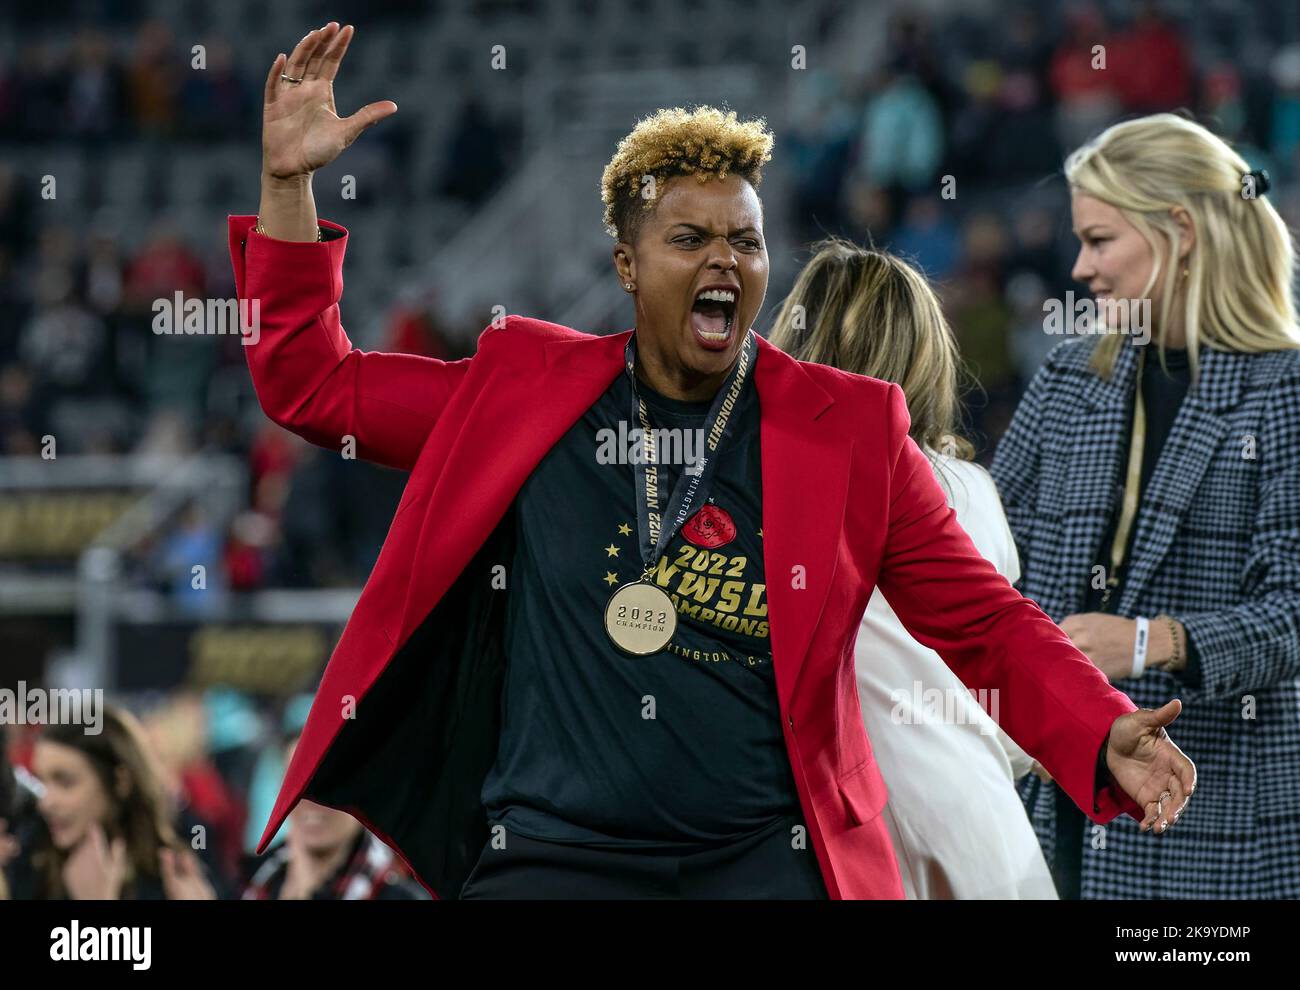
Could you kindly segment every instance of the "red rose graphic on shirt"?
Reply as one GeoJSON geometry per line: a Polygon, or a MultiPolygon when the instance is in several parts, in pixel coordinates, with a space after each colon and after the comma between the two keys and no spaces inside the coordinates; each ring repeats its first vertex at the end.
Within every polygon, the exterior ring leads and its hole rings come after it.
{"type": "Polygon", "coordinates": [[[735,523],[725,510],[713,504],[706,504],[683,526],[682,533],[685,539],[698,546],[709,549],[720,547],[734,540],[737,532],[735,523]]]}

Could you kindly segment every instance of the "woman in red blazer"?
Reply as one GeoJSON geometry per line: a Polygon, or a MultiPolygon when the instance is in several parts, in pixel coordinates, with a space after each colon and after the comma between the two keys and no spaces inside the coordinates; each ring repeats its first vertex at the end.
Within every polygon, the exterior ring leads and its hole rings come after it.
{"type": "Polygon", "coordinates": [[[1124,811],[1158,833],[1169,827],[1195,788],[1195,769],[1164,732],[1180,705],[1138,711],[1033,603],[1019,595],[971,545],[914,442],[901,389],[889,383],[792,360],[752,332],[769,278],[758,185],[773,142],[764,125],[710,109],[660,111],[625,137],[603,175],[603,195],[619,281],[636,303],[636,330],[601,337],[514,315],[485,329],[474,357],[455,362],[353,349],[338,319],[347,230],[316,217],[309,177],[397,106],[385,100],[338,119],[331,86],[353,30],[330,23],[275,60],[266,81],[261,217],[230,217],[230,245],[239,298],[259,307],[246,352],[259,401],[272,420],[314,442],[411,472],[375,568],[328,665],[261,846],[301,798],[349,811],[394,848],[435,896],[902,897],[901,885],[881,811],[888,797],[858,712],[853,643],[869,594],[878,585],[914,637],[939,652],[968,687],[998,691],[1002,726],[1100,824],[1124,811]]]}

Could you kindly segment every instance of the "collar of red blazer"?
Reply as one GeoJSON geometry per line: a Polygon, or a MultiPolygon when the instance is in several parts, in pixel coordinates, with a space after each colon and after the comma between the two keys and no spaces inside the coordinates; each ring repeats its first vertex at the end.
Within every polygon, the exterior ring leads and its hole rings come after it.
{"type": "MultiPolygon", "coordinates": [[[[479,394],[446,458],[442,476],[430,497],[411,574],[438,574],[437,580],[409,582],[397,643],[402,643],[414,631],[498,522],[537,463],[623,371],[623,351],[632,330],[606,336],[583,335],[549,340],[544,345],[545,372],[537,374],[535,349],[510,345],[498,350],[503,360],[520,359],[521,365],[479,394]],[[457,531],[468,538],[453,546],[438,540],[450,527],[436,525],[436,519],[457,519],[457,531]],[[525,430],[508,426],[520,422],[519,410],[527,410],[525,430]],[[492,451],[490,464],[481,452],[492,451]]],[[[841,539],[854,436],[833,423],[834,398],[796,361],[760,337],[753,379],[760,403],[763,542],[771,640],[778,695],[787,710],[830,587],[841,539]]]]}

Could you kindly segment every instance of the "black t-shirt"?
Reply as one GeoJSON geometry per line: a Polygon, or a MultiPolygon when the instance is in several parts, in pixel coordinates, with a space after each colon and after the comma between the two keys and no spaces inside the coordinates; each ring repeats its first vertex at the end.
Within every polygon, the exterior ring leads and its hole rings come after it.
{"type": "MultiPolygon", "coordinates": [[[[490,821],[533,838],[615,847],[690,847],[731,842],[759,831],[799,807],[780,722],[769,636],[763,554],[758,398],[750,381],[730,418],[731,433],[719,456],[705,504],[682,525],[669,544],[653,579],[672,597],[679,620],[668,648],[647,658],[625,656],[607,639],[604,608],[615,589],[641,576],[633,466],[625,456],[610,464],[611,437],[630,438],[639,425],[628,375],[622,373],[541,461],[517,497],[517,538],[505,632],[508,665],[503,693],[503,722],[497,759],[484,784],[481,795],[490,821]]],[[[703,430],[710,402],[684,402],[661,396],[639,382],[653,429],[703,430]]],[[[682,467],[659,463],[660,508],[665,512],[682,467]]]]}
{"type": "MultiPolygon", "coordinates": [[[[1138,509],[1127,537],[1124,562],[1118,575],[1119,582],[1106,605],[1102,605],[1104,589],[1094,588],[1090,573],[1083,612],[1114,612],[1123,590],[1127,565],[1132,558],[1134,540],[1142,510],[1141,499],[1190,384],[1190,367],[1186,350],[1166,348],[1167,372],[1161,368],[1157,348],[1151,344],[1143,365],[1141,386],[1146,424],[1140,476],[1138,509]]],[[[1056,793],[1056,852],[1053,875],[1061,899],[1079,899],[1081,885],[1082,834],[1086,828],[1087,818],[1059,786],[1056,793]]],[[[1110,572],[1111,548],[1118,525],[1120,508],[1118,503],[1114,508],[1096,551],[1095,564],[1110,572]]],[[[1187,645],[1187,665],[1181,676],[1190,685],[1199,684],[1199,664],[1190,640],[1187,645]]],[[[1123,492],[1131,441],[1125,444],[1120,476],[1116,481],[1117,493],[1123,492]]],[[[1126,436],[1131,437],[1132,407],[1131,403],[1126,436]]],[[[1099,758],[1099,775],[1103,763],[1099,758]]]]}

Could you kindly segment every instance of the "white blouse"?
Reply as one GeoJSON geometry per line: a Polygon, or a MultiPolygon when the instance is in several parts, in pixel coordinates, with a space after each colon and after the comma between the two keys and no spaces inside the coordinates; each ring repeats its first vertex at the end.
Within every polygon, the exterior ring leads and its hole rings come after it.
{"type": "MultiPolygon", "coordinates": [[[[1055,899],[1058,893],[1013,782],[1031,770],[1033,760],[994,723],[1000,700],[987,694],[979,701],[935,652],[912,639],[878,588],[864,613],[855,648],[857,685],[867,733],[890,796],[883,813],[892,838],[908,899],[1055,899]]],[[[1020,576],[1015,544],[992,478],[981,465],[926,451],[943,466],[936,474],[957,517],[979,551],[1012,583],[1020,576]]]]}

